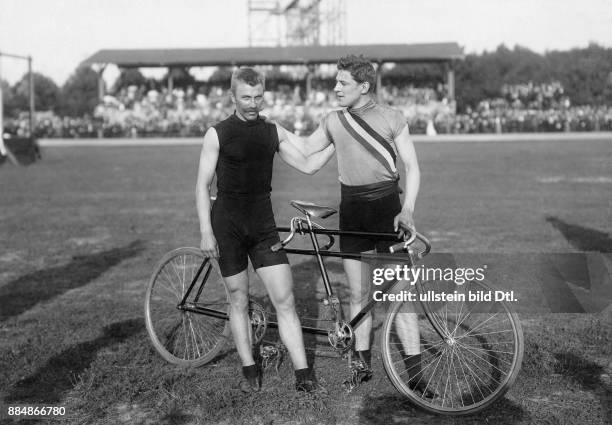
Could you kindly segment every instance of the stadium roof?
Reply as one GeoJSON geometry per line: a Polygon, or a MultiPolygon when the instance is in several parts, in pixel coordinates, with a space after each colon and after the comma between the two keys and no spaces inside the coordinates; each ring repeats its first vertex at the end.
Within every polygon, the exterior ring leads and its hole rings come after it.
{"type": "Polygon", "coordinates": [[[211,48],[149,49],[104,49],[97,52],[83,62],[85,64],[104,64],[111,63],[123,67],[218,66],[251,65],[281,65],[335,63],[339,58],[348,54],[362,54],[374,62],[445,62],[464,58],[463,51],[456,42],[447,43],[411,44],[393,44],[309,46],[273,47],[211,48]]]}

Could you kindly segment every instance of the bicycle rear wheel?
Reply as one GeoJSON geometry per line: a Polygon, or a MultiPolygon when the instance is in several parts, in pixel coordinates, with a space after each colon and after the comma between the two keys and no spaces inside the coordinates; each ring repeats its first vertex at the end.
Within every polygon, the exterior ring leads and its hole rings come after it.
{"type": "Polygon", "coordinates": [[[230,334],[229,323],[227,317],[229,310],[229,295],[220,275],[209,259],[204,257],[200,249],[186,247],[174,250],[166,254],[157,266],[149,282],[145,300],[145,315],[147,331],[154,346],[164,359],[172,363],[187,366],[200,366],[210,361],[219,353],[230,334]],[[179,304],[188,290],[189,294],[185,303],[192,311],[179,308],[179,304]],[[193,312],[198,308],[205,309],[211,313],[193,312]],[[197,278],[193,286],[189,289],[197,274],[197,278]]]}
{"type": "Polygon", "coordinates": [[[484,409],[504,394],[513,383],[520,369],[524,347],[522,330],[519,319],[506,302],[469,302],[468,293],[493,291],[488,285],[482,282],[472,281],[458,287],[452,282],[425,282],[417,294],[431,297],[434,293],[463,294],[466,300],[438,301],[426,301],[423,307],[417,302],[393,302],[383,325],[381,340],[384,366],[388,376],[397,390],[418,406],[432,413],[450,415],[472,414],[484,409]],[[418,319],[420,350],[421,354],[420,373],[407,356],[406,324],[418,319]]]}

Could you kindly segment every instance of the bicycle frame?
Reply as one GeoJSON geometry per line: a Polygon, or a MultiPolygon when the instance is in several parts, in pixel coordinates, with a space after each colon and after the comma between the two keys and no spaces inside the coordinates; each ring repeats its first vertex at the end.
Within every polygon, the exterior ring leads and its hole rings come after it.
{"type": "MultiPolygon", "coordinates": [[[[286,253],[291,254],[315,256],[323,282],[328,300],[335,295],[322,257],[332,257],[346,259],[363,260],[363,254],[334,251],[328,250],[334,243],[334,236],[348,236],[386,241],[398,241],[397,235],[392,233],[360,232],[320,228],[314,226],[309,216],[305,216],[308,226],[299,230],[301,234],[309,233],[313,249],[283,248],[286,253]],[[322,250],[315,235],[327,235],[331,241],[322,250]]],[[[187,301],[207,262],[206,259],[200,266],[195,276],[177,308],[182,310],[228,320],[227,313],[220,311],[196,305],[204,286],[200,287],[193,302],[187,301]]],[[[354,329],[378,302],[372,299],[347,324],[354,329]]],[[[407,254],[405,258],[390,255],[376,254],[376,259],[395,263],[402,262],[411,267],[415,264],[413,258],[407,254]]],[[[315,327],[302,326],[303,331],[311,334],[328,335],[329,330],[315,327]]],[[[383,294],[388,292],[400,281],[394,280],[384,283],[379,289],[383,294]]],[[[294,229],[287,227],[277,227],[276,230],[283,233],[294,232],[294,229]]],[[[271,321],[266,324],[271,328],[278,328],[278,323],[271,321]]],[[[442,338],[442,332],[437,324],[430,321],[442,338]]],[[[428,313],[428,308],[425,304],[421,303],[423,309],[428,313]]],[[[209,267],[204,278],[204,282],[211,270],[209,267]]],[[[430,315],[426,314],[429,319],[430,315]]]]}

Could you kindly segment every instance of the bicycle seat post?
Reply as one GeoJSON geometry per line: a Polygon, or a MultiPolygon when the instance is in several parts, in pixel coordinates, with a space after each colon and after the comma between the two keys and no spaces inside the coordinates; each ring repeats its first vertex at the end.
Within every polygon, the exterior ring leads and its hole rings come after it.
{"type": "Polygon", "coordinates": [[[319,267],[320,272],[323,279],[324,286],[327,294],[329,296],[333,295],[333,291],[331,287],[327,271],[320,253],[320,249],[313,227],[309,214],[305,214],[308,225],[308,228],[311,241],[315,251],[317,260],[319,267]]]}

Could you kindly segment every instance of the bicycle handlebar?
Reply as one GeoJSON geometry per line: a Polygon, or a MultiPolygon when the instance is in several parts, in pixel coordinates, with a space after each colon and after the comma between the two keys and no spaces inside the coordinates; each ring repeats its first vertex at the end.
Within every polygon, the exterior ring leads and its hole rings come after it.
{"type": "Polygon", "coordinates": [[[421,259],[426,256],[430,252],[431,248],[431,244],[427,238],[421,234],[415,231],[406,241],[390,246],[388,250],[392,253],[403,252],[407,252],[410,245],[417,239],[425,245],[425,248],[421,251],[417,251],[416,254],[417,259],[421,259]]]}
{"type": "MultiPolygon", "coordinates": [[[[391,246],[388,250],[392,253],[407,252],[410,245],[414,243],[414,241],[418,239],[426,247],[421,251],[416,251],[416,256],[418,260],[426,256],[431,251],[431,245],[428,239],[418,232],[414,232],[408,239],[404,241],[391,246]]],[[[276,252],[283,248],[288,244],[289,244],[295,235],[296,231],[298,231],[302,234],[304,234],[303,224],[304,222],[302,218],[298,217],[292,217],[290,224],[290,234],[283,240],[278,242],[271,247],[271,250],[276,252]]],[[[335,241],[334,237],[328,234],[329,242],[325,245],[319,248],[324,251],[329,249],[334,245],[335,241]]],[[[318,223],[311,222],[312,226],[320,229],[324,229],[324,227],[317,224],[318,223]]],[[[308,224],[304,227],[308,228],[308,224]]]]}
{"type": "Polygon", "coordinates": [[[389,247],[389,251],[392,253],[400,252],[405,249],[416,240],[416,232],[411,234],[409,238],[406,239],[402,242],[396,244],[389,247]]]}

